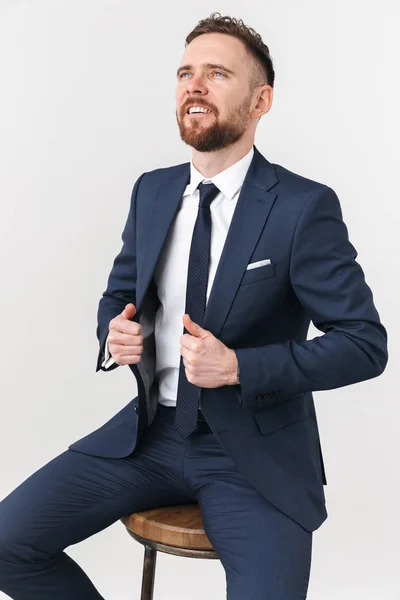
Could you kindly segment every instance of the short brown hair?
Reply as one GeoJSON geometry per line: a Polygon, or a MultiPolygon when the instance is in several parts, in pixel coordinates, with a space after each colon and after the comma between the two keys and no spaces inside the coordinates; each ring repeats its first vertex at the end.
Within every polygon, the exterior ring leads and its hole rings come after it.
{"type": "Polygon", "coordinates": [[[255,67],[250,74],[250,88],[253,90],[257,85],[269,84],[272,88],[274,85],[275,74],[272,60],[268,46],[264,44],[260,35],[253,29],[245,25],[242,20],[238,20],[228,16],[223,16],[218,12],[214,12],[208,18],[201,20],[186,38],[186,46],[197,37],[206,33],[222,33],[230,35],[242,41],[250,54],[255,60],[255,67]]]}

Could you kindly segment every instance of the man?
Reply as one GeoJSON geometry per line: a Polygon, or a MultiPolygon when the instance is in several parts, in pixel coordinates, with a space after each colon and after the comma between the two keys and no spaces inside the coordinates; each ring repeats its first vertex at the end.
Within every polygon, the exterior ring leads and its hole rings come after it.
{"type": "Polygon", "coordinates": [[[64,549],[107,527],[128,513],[158,506],[199,502],[205,529],[225,568],[228,600],[292,600],[307,597],[313,533],[327,517],[322,484],[326,483],[312,392],[340,387],[381,375],[387,363],[387,337],[344,224],[338,198],[332,188],[293,173],[263,157],[254,144],[256,125],[272,105],[274,73],[268,48],[254,32],[239,21],[215,14],[199,23],[187,39],[187,45],[177,74],[176,115],[182,140],[192,147],[192,162],[144,173],[135,182],[121,250],[114,262],[105,291],[99,305],[97,334],[100,342],[97,370],[107,371],[128,364],[138,383],[138,395],[103,426],[75,443],[16,488],[0,505],[0,589],[18,600],[96,600],[102,596],[64,549]],[[310,318],[323,335],[307,341],[310,318]]]}

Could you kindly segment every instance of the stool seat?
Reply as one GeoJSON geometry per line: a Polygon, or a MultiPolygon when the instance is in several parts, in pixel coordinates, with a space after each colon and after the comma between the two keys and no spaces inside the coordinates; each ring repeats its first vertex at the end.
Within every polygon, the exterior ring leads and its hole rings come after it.
{"type": "Polygon", "coordinates": [[[159,508],[133,513],[121,519],[127,529],[144,540],[155,542],[159,544],[170,546],[177,548],[208,551],[213,551],[212,546],[204,530],[199,504],[195,503],[193,504],[177,505],[159,508]]]}
{"type": "Polygon", "coordinates": [[[191,558],[218,559],[218,555],[213,548],[204,530],[200,508],[197,502],[192,504],[176,505],[136,512],[125,516],[120,519],[124,525],[129,535],[144,546],[144,556],[141,595],[141,600],[153,600],[157,552],[161,552],[191,558]]]}

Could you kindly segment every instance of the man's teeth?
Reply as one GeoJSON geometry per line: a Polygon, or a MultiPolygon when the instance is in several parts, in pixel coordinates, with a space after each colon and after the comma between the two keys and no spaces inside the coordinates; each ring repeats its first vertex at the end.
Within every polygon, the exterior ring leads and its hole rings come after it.
{"type": "Polygon", "coordinates": [[[205,108],[199,107],[191,107],[189,110],[189,114],[195,113],[197,112],[206,113],[210,113],[211,111],[205,108]]]}

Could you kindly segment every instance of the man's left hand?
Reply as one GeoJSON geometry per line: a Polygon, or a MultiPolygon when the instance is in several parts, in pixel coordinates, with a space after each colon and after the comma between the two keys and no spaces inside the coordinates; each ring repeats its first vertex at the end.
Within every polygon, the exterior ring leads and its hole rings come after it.
{"type": "Polygon", "coordinates": [[[189,333],[181,336],[180,341],[181,345],[180,350],[185,368],[186,376],[189,382],[197,386],[205,388],[214,388],[226,385],[232,385],[237,384],[237,372],[238,362],[235,352],[224,344],[209,331],[204,329],[200,326],[191,320],[189,315],[185,314],[182,319],[184,326],[189,333]]]}

